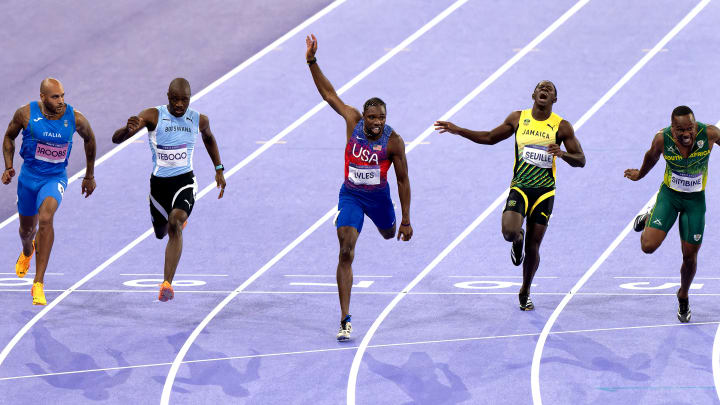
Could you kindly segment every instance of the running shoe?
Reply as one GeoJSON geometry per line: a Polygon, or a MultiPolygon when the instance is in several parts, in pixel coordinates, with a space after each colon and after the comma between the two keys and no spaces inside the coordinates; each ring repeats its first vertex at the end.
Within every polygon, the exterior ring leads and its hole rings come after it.
{"type": "Polygon", "coordinates": [[[522,235],[522,239],[518,242],[513,242],[511,248],[510,254],[512,263],[516,266],[520,266],[524,259],[524,253],[523,249],[525,232],[521,228],[522,235]]]}
{"type": "Polygon", "coordinates": [[[532,301],[529,295],[530,294],[525,295],[521,294],[519,294],[519,301],[520,305],[519,306],[520,310],[525,311],[531,311],[535,309],[532,301]]]}
{"type": "Polygon", "coordinates": [[[634,231],[639,232],[643,231],[646,225],[646,221],[649,216],[649,212],[648,212],[641,214],[636,217],[633,223],[633,227],[634,231]]]}
{"type": "Polygon", "coordinates": [[[43,283],[35,282],[31,289],[31,293],[33,297],[33,305],[46,305],[47,303],[45,296],[43,287],[43,283]]]}
{"type": "Polygon", "coordinates": [[[681,323],[688,323],[691,319],[691,312],[689,308],[689,299],[683,299],[678,296],[678,311],[677,315],[678,319],[681,323]]]}
{"type": "Polygon", "coordinates": [[[17,260],[16,265],[16,274],[19,278],[23,278],[27,273],[29,269],[31,260],[35,252],[35,242],[33,239],[32,246],[32,250],[29,256],[25,256],[21,250],[21,253],[17,260]]]}
{"type": "Polygon", "coordinates": [[[351,315],[347,315],[341,322],[341,325],[338,333],[336,337],[337,341],[341,342],[350,340],[350,335],[352,331],[351,320],[351,315]]]}
{"type": "Polygon", "coordinates": [[[166,281],[164,281],[161,286],[159,293],[158,300],[162,302],[165,302],[173,299],[174,297],[174,291],[170,283],[166,281]]]}

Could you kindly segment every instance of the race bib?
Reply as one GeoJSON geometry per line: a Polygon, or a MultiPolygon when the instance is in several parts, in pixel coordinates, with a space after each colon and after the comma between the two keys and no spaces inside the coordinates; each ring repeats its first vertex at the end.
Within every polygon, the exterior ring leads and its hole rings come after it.
{"type": "Polygon", "coordinates": [[[349,171],[348,174],[348,178],[353,184],[360,185],[380,185],[380,167],[360,167],[348,166],[349,171]]]}
{"type": "Polygon", "coordinates": [[[671,174],[670,188],[676,191],[683,192],[695,192],[702,191],[703,181],[703,173],[691,174],[679,173],[672,171],[671,174]]]}
{"type": "Polygon", "coordinates": [[[55,164],[62,163],[66,160],[69,146],[69,143],[57,146],[45,144],[38,142],[36,148],[35,155],[35,159],[55,164]]]}
{"type": "Polygon", "coordinates": [[[157,145],[156,157],[157,165],[163,167],[182,167],[187,166],[188,159],[187,146],[186,144],[171,146],[157,145]]]}
{"type": "Polygon", "coordinates": [[[522,156],[522,160],[527,163],[541,168],[552,168],[553,162],[553,156],[546,150],[549,149],[545,146],[535,145],[527,145],[523,147],[522,156]]]}

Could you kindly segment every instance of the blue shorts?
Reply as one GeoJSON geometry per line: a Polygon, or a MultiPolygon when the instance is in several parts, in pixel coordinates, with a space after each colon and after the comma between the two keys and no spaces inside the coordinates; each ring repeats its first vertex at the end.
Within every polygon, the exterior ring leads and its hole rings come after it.
{"type": "Polygon", "coordinates": [[[38,214],[39,207],[47,197],[53,197],[57,201],[59,206],[62,200],[63,194],[68,183],[67,176],[65,172],[59,175],[38,175],[28,170],[23,167],[18,178],[17,199],[18,213],[22,216],[34,216],[38,214]]]}
{"type": "Polygon", "coordinates": [[[360,191],[355,191],[348,188],[343,183],[339,195],[339,202],[338,206],[339,212],[336,225],[338,228],[344,226],[352,226],[361,232],[364,220],[364,215],[367,215],[380,230],[390,229],[395,225],[396,219],[393,204],[390,195],[389,186],[382,190],[372,192],[360,191]]]}

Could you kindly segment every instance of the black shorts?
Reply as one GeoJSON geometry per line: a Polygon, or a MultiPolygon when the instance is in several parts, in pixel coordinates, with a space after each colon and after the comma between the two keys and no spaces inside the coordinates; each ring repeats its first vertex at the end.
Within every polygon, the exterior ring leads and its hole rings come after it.
{"type": "Polygon", "coordinates": [[[553,209],[555,190],[554,188],[526,188],[512,187],[509,194],[504,211],[512,211],[520,213],[523,217],[527,217],[527,222],[531,222],[547,226],[553,209]]]}
{"type": "Polygon", "coordinates": [[[197,190],[197,184],[193,172],[192,171],[177,176],[169,177],[161,177],[151,176],[150,183],[150,193],[149,198],[151,218],[154,226],[161,226],[167,224],[170,212],[174,209],[180,209],[186,212],[189,216],[195,203],[195,197],[197,190]]]}

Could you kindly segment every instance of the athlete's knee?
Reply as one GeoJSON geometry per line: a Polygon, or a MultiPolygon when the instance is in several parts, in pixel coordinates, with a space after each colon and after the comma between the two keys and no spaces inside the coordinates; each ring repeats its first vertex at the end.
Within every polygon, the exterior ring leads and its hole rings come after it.
{"type": "Polygon", "coordinates": [[[394,237],[396,232],[396,228],[394,227],[390,229],[380,230],[380,232],[384,239],[388,240],[393,238],[394,237]]]}
{"type": "Polygon", "coordinates": [[[19,234],[22,239],[28,239],[33,237],[35,233],[35,228],[33,227],[26,227],[20,226],[19,229],[19,234]]]}
{"type": "Polygon", "coordinates": [[[647,254],[651,254],[658,249],[659,245],[659,244],[655,243],[644,238],[641,238],[641,250],[645,253],[647,254]]]}
{"type": "Polygon", "coordinates": [[[354,247],[348,243],[341,243],[339,255],[339,261],[342,262],[346,263],[350,263],[353,261],[354,257],[354,247]]]}
{"type": "Polygon", "coordinates": [[[47,229],[52,228],[53,224],[53,222],[54,212],[44,211],[41,210],[38,215],[38,224],[40,229],[47,229]]]}
{"type": "Polygon", "coordinates": [[[683,265],[687,268],[695,268],[697,265],[697,256],[696,252],[691,254],[684,254],[683,257],[683,265]]]}
{"type": "Polygon", "coordinates": [[[512,242],[516,240],[520,235],[520,229],[512,229],[508,227],[504,226],[502,228],[502,234],[505,240],[509,242],[512,242]]]}
{"type": "Polygon", "coordinates": [[[183,211],[178,211],[174,210],[169,217],[168,222],[168,233],[172,236],[178,235],[182,233],[183,226],[187,218],[187,214],[183,211]]]}

